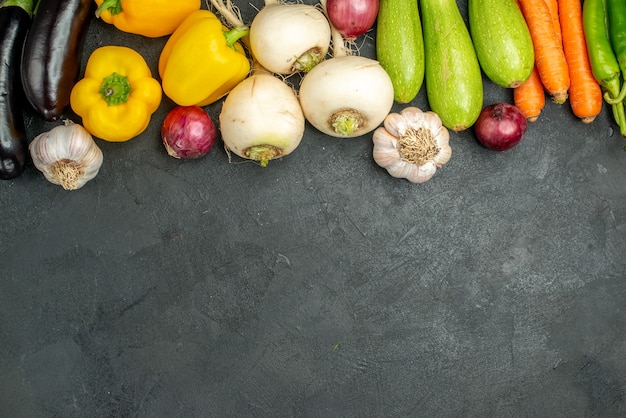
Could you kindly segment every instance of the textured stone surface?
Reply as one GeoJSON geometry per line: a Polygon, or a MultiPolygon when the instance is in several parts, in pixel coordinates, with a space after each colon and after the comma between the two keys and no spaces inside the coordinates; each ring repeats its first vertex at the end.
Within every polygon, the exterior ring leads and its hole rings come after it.
{"type": "MultiPolygon", "coordinates": [[[[0,182],[0,341],[0,417],[44,417],[130,416],[145,417],[271,416],[486,416],[626,417],[626,153],[608,108],[589,126],[578,121],[567,106],[550,104],[516,149],[500,154],[481,148],[471,131],[452,135],[453,159],[428,182],[420,186],[392,178],[372,161],[370,137],[344,140],[322,136],[310,128],[295,153],[264,168],[227,156],[220,144],[199,161],[179,161],[168,156],[160,143],[159,126],[171,104],[166,98],[146,133],[124,144],[99,143],[106,159],[99,175],[80,191],[68,192],[45,181],[32,165],[18,180],[0,182]]],[[[108,43],[130,45],[142,53],[154,70],[164,39],[146,40],[93,21],[84,58],[96,47],[108,43]]],[[[512,100],[512,93],[485,81],[485,104],[512,100]]],[[[26,111],[31,137],[52,127],[26,111]]],[[[427,109],[424,88],[413,104],[427,109]]],[[[206,108],[216,120],[221,103],[206,108]]],[[[364,55],[372,52],[371,35],[363,47],[364,55]]]]}

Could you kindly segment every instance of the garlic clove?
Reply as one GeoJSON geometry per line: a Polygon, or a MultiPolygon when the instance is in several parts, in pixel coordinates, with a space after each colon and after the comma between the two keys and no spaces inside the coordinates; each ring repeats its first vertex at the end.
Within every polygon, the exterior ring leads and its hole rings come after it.
{"type": "Polygon", "coordinates": [[[392,177],[399,178],[406,178],[413,175],[412,171],[418,167],[413,164],[409,163],[402,160],[396,159],[395,161],[385,168],[392,177]]]}
{"type": "Polygon", "coordinates": [[[417,128],[424,125],[424,124],[429,122],[427,118],[428,114],[424,112],[420,109],[416,107],[408,107],[403,109],[400,113],[405,123],[406,124],[414,128],[417,128]]]}
{"type": "Polygon", "coordinates": [[[383,167],[390,165],[399,159],[399,155],[397,139],[381,126],[374,131],[373,142],[374,142],[373,157],[377,164],[383,167]]]}
{"type": "Polygon", "coordinates": [[[386,130],[394,137],[400,137],[404,133],[405,127],[405,121],[404,117],[400,114],[396,113],[390,113],[384,121],[383,125],[386,130]]]}

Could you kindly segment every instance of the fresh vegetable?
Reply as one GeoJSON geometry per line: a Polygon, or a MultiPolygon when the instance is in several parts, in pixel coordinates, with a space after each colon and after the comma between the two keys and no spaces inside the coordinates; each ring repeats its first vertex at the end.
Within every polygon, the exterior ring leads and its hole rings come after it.
{"type": "Polygon", "coordinates": [[[534,66],[530,76],[524,83],[514,89],[514,104],[525,116],[528,122],[534,122],[537,120],[545,106],[545,91],[535,67],[534,66]]]}
{"type": "Polygon", "coordinates": [[[167,41],[160,55],[158,66],[164,93],[177,104],[183,106],[205,106],[215,102],[226,94],[249,74],[251,64],[238,40],[249,33],[249,29],[242,25],[229,30],[223,25],[216,15],[207,10],[199,10],[189,15],[174,32],[167,41]]]}
{"type": "Polygon", "coordinates": [[[583,28],[592,74],[604,92],[603,97],[612,107],[613,117],[619,128],[621,135],[626,137],[626,119],[623,102],[626,89],[623,89],[620,77],[620,67],[611,45],[608,33],[607,22],[607,17],[604,0],[584,0],[582,10],[583,28]]]}
{"type": "Polygon", "coordinates": [[[585,123],[591,123],[602,110],[603,99],[601,88],[592,74],[582,24],[582,6],[580,0],[558,0],[558,11],[565,55],[569,71],[570,80],[569,99],[573,113],[585,123]]]}
{"type": "Polygon", "coordinates": [[[250,26],[250,32],[249,36],[251,52],[255,58],[263,67],[272,72],[285,75],[301,72],[307,72],[324,59],[329,49],[331,34],[328,19],[319,9],[312,5],[281,3],[277,0],[266,0],[265,5],[254,17],[250,26]]]}
{"type": "Polygon", "coordinates": [[[201,0],[95,0],[97,5],[96,16],[109,24],[113,24],[118,30],[153,38],[170,35],[189,14],[200,9],[201,5],[201,0]]]}
{"type": "Polygon", "coordinates": [[[392,81],[394,92],[394,100],[399,103],[408,103],[416,97],[423,84],[424,78],[424,46],[423,35],[417,0],[380,0],[376,32],[376,56],[381,65],[388,73],[392,81]]]}
{"type": "Polygon", "coordinates": [[[41,0],[38,4],[28,33],[25,40],[21,64],[21,77],[25,94],[27,100],[43,119],[50,121],[56,120],[61,117],[69,104],[71,91],[79,76],[84,42],[94,5],[93,0],[41,0]]]}
{"type": "Polygon", "coordinates": [[[352,55],[336,56],[319,64],[305,76],[300,86],[299,94],[301,106],[307,120],[320,131],[328,135],[336,137],[356,137],[372,131],[382,122],[391,109],[393,102],[393,88],[391,80],[379,63],[369,58],[352,55]]]}
{"type": "Polygon", "coordinates": [[[620,69],[619,64],[612,48],[608,33],[606,10],[604,4],[604,0],[585,0],[583,3],[583,29],[591,67],[593,75],[608,94],[607,98],[614,99],[620,97],[620,69]]]}
{"type": "Polygon", "coordinates": [[[176,106],[168,112],[162,124],[161,133],[163,143],[168,154],[174,158],[189,159],[195,159],[206,155],[213,147],[217,137],[217,130],[211,118],[202,107],[194,106],[176,106]]]}
{"type": "Polygon", "coordinates": [[[222,138],[227,150],[243,158],[258,161],[264,168],[270,160],[282,157],[290,154],[299,146],[304,134],[305,120],[295,92],[285,83],[272,75],[264,73],[255,73],[236,86],[227,96],[223,104],[219,119],[222,138]]]}
{"type": "Polygon", "coordinates": [[[379,9],[379,0],[327,0],[327,11],[329,20],[337,29],[347,41],[353,41],[358,37],[369,31],[373,26],[376,20],[379,9]]]}
{"type": "Polygon", "coordinates": [[[377,128],[373,134],[373,158],[379,166],[386,169],[391,176],[398,178],[404,178],[414,183],[424,183],[434,176],[437,168],[441,167],[450,160],[452,152],[449,142],[449,131],[443,126],[440,118],[432,111],[424,112],[416,107],[406,107],[399,113],[391,113],[384,119],[384,126],[377,128]]]}
{"type": "Polygon", "coordinates": [[[559,40],[561,35],[555,28],[555,23],[551,15],[550,10],[545,0],[519,0],[519,4],[530,31],[534,46],[535,64],[542,83],[556,104],[562,104],[567,100],[570,83],[569,72],[562,44],[559,40]]]}
{"type": "Polygon", "coordinates": [[[15,178],[23,173],[28,157],[27,135],[22,111],[23,93],[20,78],[20,61],[23,43],[31,21],[33,1],[21,1],[6,1],[0,5],[0,179],[7,180],[15,178]]]}
{"type": "Polygon", "coordinates": [[[515,88],[527,80],[534,66],[534,52],[532,39],[527,25],[516,0],[468,0],[468,6],[469,28],[480,66],[487,77],[497,85],[507,88],[515,88]]]}
{"type": "Polygon", "coordinates": [[[97,175],[103,162],[103,153],[93,139],[90,133],[79,124],[66,120],[64,125],[59,125],[46,132],[37,135],[31,142],[29,146],[31,158],[36,168],[42,172],[47,180],[54,184],[60,185],[66,190],[75,190],[82,187],[97,175]]]}
{"type": "Polygon", "coordinates": [[[476,54],[469,32],[461,15],[455,0],[420,0],[424,36],[425,54],[425,79],[427,95],[430,107],[442,119],[444,126],[456,132],[465,130],[474,124],[482,109],[483,101],[483,92],[482,75],[476,54]]]}
{"type": "Polygon", "coordinates": [[[623,0],[606,0],[606,13],[608,21],[609,34],[609,38],[622,73],[622,83],[626,74],[626,2],[623,0]]]}
{"type": "MultiPolygon", "coordinates": [[[[394,98],[393,84],[389,76],[377,60],[350,54],[346,41],[336,28],[331,24],[333,48],[333,57],[322,62],[307,73],[302,80],[299,91],[299,97],[303,112],[308,122],[321,132],[334,137],[355,137],[369,133],[381,124],[393,106],[394,98]]],[[[321,7],[325,7],[325,0],[321,7]]]]}
{"type": "MultiPolygon", "coordinates": [[[[305,119],[294,89],[282,80],[270,74],[252,55],[254,64],[251,76],[244,80],[228,93],[219,116],[221,136],[229,156],[233,153],[243,158],[259,162],[262,167],[266,167],[270,160],[289,155],[299,146],[304,135],[305,119]]],[[[230,1],[211,0],[211,5],[234,27],[244,25],[239,15],[230,1]]]]}
{"type": "Polygon", "coordinates": [[[517,145],[522,139],[527,129],[527,120],[523,113],[515,106],[508,103],[496,103],[488,106],[484,108],[474,126],[475,133],[479,142],[483,144],[486,148],[496,151],[505,151],[510,149],[517,145]]]}
{"type": "Polygon", "coordinates": [[[546,4],[548,7],[554,30],[558,39],[559,44],[563,43],[562,42],[562,33],[559,12],[558,0],[545,0],[546,4]]]}
{"type": "Polygon", "coordinates": [[[160,105],[162,94],[160,83],[153,78],[147,63],[139,53],[128,47],[108,45],[95,49],[87,61],[84,78],[77,82],[71,92],[71,106],[75,113],[82,117],[84,127],[93,135],[104,140],[114,142],[123,142],[137,136],[147,128],[152,115],[160,105]]]}

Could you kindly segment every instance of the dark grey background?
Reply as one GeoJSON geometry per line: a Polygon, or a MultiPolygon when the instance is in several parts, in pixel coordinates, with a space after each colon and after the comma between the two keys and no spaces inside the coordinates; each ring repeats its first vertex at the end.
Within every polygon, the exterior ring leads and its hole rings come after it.
{"type": "MultiPolygon", "coordinates": [[[[371,136],[353,139],[326,138],[309,127],[299,149],[265,168],[235,158],[230,164],[221,142],[201,160],[183,161],[168,157],[160,141],[160,124],[172,104],[166,97],[146,133],[124,144],[98,141],[105,158],[100,174],[79,191],[67,192],[47,182],[32,165],[20,178],[0,183],[0,417],[410,416],[423,417],[626,417],[626,282],[626,140],[620,137],[607,106],[593,124],[584,125],[573,116],[568,105],[549,104],[518,147],[498,154],[479,146],[471,130],[452,135],[453,158],[427,183],[418,186],[391,177],[373,162],[371,136]]],[[[165,39],[150,40],[118,31],[97,20],[90,27],[84,59],[99,45],[114,44],[131,46],[143,54],[156,75],[156,63],[165,39]]],[[[512,93],[485,80],[485,104],[512,100],[512,93]]],[[[53,127],[26,111],[30,138],[53,127]]],[[[363,55],[373,53],[372,33],[363,42],[363,55]]],[[[424,87],[413,104],[428,108],[424,87]]],[[[253,6],[237,2],[245,16],[252,16],[253,6]]],[[[221,102],[206,108],[217,121],[221,102]]],[[[466,17],[466,0],[458,3],[466,17]]]]}

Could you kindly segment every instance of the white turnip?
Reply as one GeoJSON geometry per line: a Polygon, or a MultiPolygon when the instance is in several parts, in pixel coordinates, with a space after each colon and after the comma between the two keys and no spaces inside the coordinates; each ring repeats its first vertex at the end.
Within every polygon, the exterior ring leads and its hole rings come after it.
{"type": "MultiPolygon", "coordinates": [[[[231,90],[224,101],[219,117],[221,134],[226,150],[246,159],[258,161],[261,166],[266,166],[270,160],[288,155],[298,147],[304,135],[305,119],[294,89],[282,80],[266,71],[253,54],[253,70],[251,75],[231,90]]],[[[230,24],[236,27],[244,24],[229,0],[211,0],[211,3],[230,24]]]]}
{"type": "Polygon", "coordinates": [[[258,73],[251,76],[239,84],[229,93],[224,102],[219,118],[222,137],[227,150],[243,158],[259,161],[261,166],[266,166],[270,160],[288,155],[295,150],[300,143],[304,134],[305,120],[297,98],[293,90],[285,83],[274,76],[269,74],[258,73]]]}
{"type": "Polygon", "coordinates": [[[262,66],[272,72],[285,75],[301,72],[307,72],[325,58],[330,47],[331,35],[330,25],[325,15],[314,6],[305,4],[289,4],[281,3],[276,0],[266,0],[265,5],[255,16],[252,21],[249,34],[251,53],[262,66]]]}
{"type": "Polygon", "coordinates": [[[331,25],[333,37],[333,49],[334,57],[321,62],[305,75],[299,88],[299,99],[306,119],[318,130],[328,135],[338,137],[354,137],[363,135],[372,131],[381,124],[392,108],[394,100],[394,92],[392,82],[388,74],[377,61],[369,58],[351,54],[342,35],[331,25]]]}

